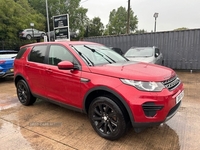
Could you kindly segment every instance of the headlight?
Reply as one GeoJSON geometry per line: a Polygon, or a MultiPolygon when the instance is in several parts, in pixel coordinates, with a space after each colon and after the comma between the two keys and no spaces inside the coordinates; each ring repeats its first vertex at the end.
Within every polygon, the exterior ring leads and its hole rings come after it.
{"type": "Polygon", "coordinates": [[[121,81],[125,84],[133,86],[139,90],[146,91],[163,91],[161,90],[165,88],[163,84],[160,82],[151,82],[141,81],[137,81],[125,79],[121,79],[121,81]]]}

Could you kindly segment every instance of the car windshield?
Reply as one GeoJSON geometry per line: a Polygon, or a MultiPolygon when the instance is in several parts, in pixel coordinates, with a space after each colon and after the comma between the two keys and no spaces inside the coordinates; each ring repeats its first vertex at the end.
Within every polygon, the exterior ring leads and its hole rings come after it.
{"type": "Polygon", "coordinates": [[[4,59],[15,58],[17,54],[17,51],[0,51],[0,59],[4,59]]]}
{"type": "Polygon", "coordinates": [[[153,48],[149,47],[143,48],[145,47],[141,48],[132,48],[127,51],[124,56],[127,57],[148,57],[153,56],[153,48]]]}
{"type": "Polygon", "coordinates": [[[100,45],[96,45],[93,44],[89,45],[72,45],[72,46],[81,57],[88,65],[93,66],[105,64],[121,62],[128,61],[127,59],[114,51],[107,47],[100,45]]]}

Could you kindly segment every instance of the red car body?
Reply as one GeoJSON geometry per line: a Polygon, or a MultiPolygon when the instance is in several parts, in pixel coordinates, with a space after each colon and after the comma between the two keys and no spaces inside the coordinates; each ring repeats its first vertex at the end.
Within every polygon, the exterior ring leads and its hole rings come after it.
{"type": "MultiPolygon", "coordinates": [[[[151,64],[127,61],[107,63],[108,64],[95,65],[91,66],[80,56],[81,52],[76,49],[78,45],[101,46],[100,44],[80,41],[74,42],[68,42],[59,42],[37,43],[23,46],[15,60],[14,65],[15,84],[17,88],[17,92],[19,100],[22,99],[23,92],[19,92],[21,87],[17,85],[20,80],[22,80],[27,84],[28,90],[32,97],[36,97],[48,100],[71,108],[85,113],[89,114],[91,107],[95,100],[95,98],[104,96],[111,99],[122,111],[123,116],[136,128],[161,124],[171,118],[177,111],[180,106],[183,95],[183,85],[180,80],[172,69],[162,66],[151,64]],[[62,61],[56,65],[48,65],[49,60],[48,56],[49,52],[49,47],[52,45],[58,45],[69,51],[79,64],[78,69],[72,62],[66,61],[62,61]],[[29,61],[32,49],[39,45],[46,45],[47,49],[45,55],[45,63],[40,63],[29,61]],[[163,85],[163,89],[159,91],[145,91],[130,85],[128,85],[130,81],[136,82],[140,86],[145,89],[142,84],[147,84],[154,87],[152,84],[158,83],[163,85]],[[128,83],[126,81],[122,79],[128,79],[128,83]]],[[[114,140],[119,138],[123,135],[113,135],[107,131],[110,127],[109,125],[105,132],[96,121],[94,121],[93,127],[99,135],[110,140],[114,140]],[[99,127],[95,129],[95,124],[99,127]]],[[[104,123],[110,118],[105,116],[101,117],[104,123]]],[[[25,105],[29,105],[35,102],[24,103],[21,101],[25,105]]],[[[113,122],[111,120],[111,125],[115,126],[113,122]]],[[[90,49],[95,53],[94,49],[90,49]]],[[[113,106],[109,104],[109,108],[113,106]]],[[[95,107],[95,111],[99,107],[95,107]]],[[[102,128],[106,128],[105,124],[102,128]]]]}

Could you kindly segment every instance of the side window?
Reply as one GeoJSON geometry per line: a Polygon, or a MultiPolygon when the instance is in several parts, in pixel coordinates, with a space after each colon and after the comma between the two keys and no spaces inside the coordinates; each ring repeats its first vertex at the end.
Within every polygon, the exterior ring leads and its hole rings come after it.
{"type": "Polygon", "coordinates": [[[60,62],[66,60],[72,62],[73,62],[73,58],[74,58],[72,54],[65,48],[61,46],[57,45],[51,45],[49,53],[49,64],[54,65],[56,65],[60,62]]]}
{"type": "Polygon", "coordinates": [[[35,46],[31,51],[29,55],[29,61],[41,63],[45,63],[45,56],[47,48],[47,46],[45,45],[38,45],[40,46],[35,46]]]}
{"type": "Polygon", "coordinates": [[[20,59],[21,58],[28,47],[23,47],[25,48],[20,49],[16,57],[16,59],[20,59]]]}
{"type": "Polygon", "coordinates": [[[40,32],[38,30],[34,29],[34,31],[35,33],[40,32]]]}

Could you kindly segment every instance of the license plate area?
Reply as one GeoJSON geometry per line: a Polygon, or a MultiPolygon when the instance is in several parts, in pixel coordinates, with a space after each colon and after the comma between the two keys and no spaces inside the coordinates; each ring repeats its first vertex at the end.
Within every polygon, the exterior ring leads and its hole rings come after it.
{"type": "Polygon", "coordinates": [[[178,96],[177,94],[176,100],[176,104],[177,104],[183,99],[184,95],[184,91],[181,92],[181,94],[180,92],[178,96]]]}

